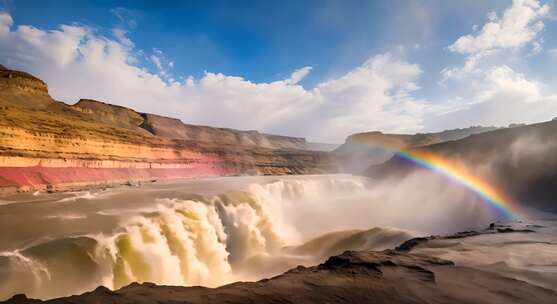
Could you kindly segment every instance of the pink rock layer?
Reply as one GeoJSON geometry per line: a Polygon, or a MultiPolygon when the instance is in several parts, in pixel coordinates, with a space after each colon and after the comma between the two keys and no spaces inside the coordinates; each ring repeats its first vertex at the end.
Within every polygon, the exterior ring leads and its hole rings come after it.
{"type": "Polygon", "coordinates": [[[9,70],[0,66],[0,194],[36,190],[59,191],[80,189],[96,185],[105,185],[149,180],[234,175],[274,175],[320,173],[335,165],[324,152],[306,151],[306,139],[265,134],[254,131],[246,131],[185,124],[177,119],[139,112],[132,109],[92,100],[83,100],[72,106],[50,98],[46,83],[24,72],[9,70]]]}
{"type": "Polygon", "coordinates": [[[0,188],[10,188],[14,187],[20,190],[31,189],[45,189],[60,190],[66,187],[82,185],[108,184],[165,179],[217,176],[229,175],[236,174],[235,170],[230,168],[226,168],[212,164],[197,164],[187,168],[169,168],[165,169],[157,168],[97,168],[75,167],[0,167],[0,188]]]}

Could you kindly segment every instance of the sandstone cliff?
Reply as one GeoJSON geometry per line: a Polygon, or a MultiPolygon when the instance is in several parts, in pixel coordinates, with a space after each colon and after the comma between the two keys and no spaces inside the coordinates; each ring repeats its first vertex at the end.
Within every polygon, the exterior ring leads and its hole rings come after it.
{"type": "Polygon", "coordinates": [[[95,184],[117,183],[168,178],[220,175],[263,174],[304,174],[325,172],[333,169],[334,165],[328,153],[305,150],[306,139],[264,134],[256,131],[244,131],[203,126],[187,125],[176,119],[145,113],[140,113],[131,109],[84,98],[72,106],[52,99],[44,82],[24,72],[14,71],[0,67],[0,191],[8,192],[37,189],[42,190],[56,190],[95,184]]]}

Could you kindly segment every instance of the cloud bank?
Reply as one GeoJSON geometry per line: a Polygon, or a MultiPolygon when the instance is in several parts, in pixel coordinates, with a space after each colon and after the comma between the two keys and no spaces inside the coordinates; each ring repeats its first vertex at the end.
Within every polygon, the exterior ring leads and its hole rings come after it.
{"type": "Polygon", "coordinates": [[[462,93],[454,96],[445,105],[445,111],[430,114],[425,127],[436,129],[451,125],[458,127],[473,125],[492,125],[503,126],[510,123],[530,123],[548,120],[557,115],[557,95],[541,80],[529,78],[526,72],[519,71],[528,65],[528,58],[542,51],[544,21],[550,16],[551,8],[546,4],[542,5],[538,0],[514,0],[500,17],[494,12],[488,13],[486,23],[473,33],[459,37],[455,42],[447,47],[448,51],[464,55],[464,65],[455,67],[447,67],[441,71],[442,78],[441,85],[448,89],[462,93]]]}
{"type": "Polygon", "coordinates": [[[419,66],[387,54],[376,55],[340,78],[324,82],[309,90],[299,85],[300,81],[311,72],[311,67],[307,66],[294,71],[289,78],[267,83],[256,83],[240,77],[208,72],[199,80],[189,76],[176,79],[169,77],[168,70],[173,65],[159,49],[149,54],[136,50],[132,41],[126,37],[126,31],[118,29],[113,31],[114,37],[106,37],[99,34],[93,29],[77,25],[62,25],[56,30],[44,30],[24,25],[12,28],[13,18],[5,12],[0,14],[0,57],[6,66],[31,72],[49,83],[51,93],[55,98],[72,103],[81,98],[91,98],[131,107],[139,110],[177,117],[186,122],[244,129],[255,129],[283,134],[306,136],[316,140],[339,142],[348,134],[368,129],[387,129],[400,132],[417,131],[422,128],[419,116],[426,103],[412,98],[411,93],[418,89],[416,82],[422,72],[419,66]],[[144,57],[156,67],[155,71],[146,70],[139,62],[144,57]]]}
{"type": "Polygon", "coordinates": [[[0,62],[8,67],[27,71],[48,82],[51,94],[57,99],[70,103],[76,102],[80,98],[90,98],[130,107],[139,110],[178,118],[187,123],[210,125],[242,129],[255,129],[272,133],[306,137],[313,141],[342,142],[346,136],[353,133],[374,130],[389,132],[420,132],[475,125],[504,125],[517,122],[531,122],[550,119],[557,114],[557,96],[540,80],[530,78],[527,72],[520,70],[527,58],[542,51],[544,23],[551,14],[551,8],[535,0],[514,0],[512,4],[500,14],[490,12],[484,24],[458,38],[446,48],[447,52],[462,56],[462,66],[449,66],[441,71],[439,89],[448,92],[449,98],[442,99],[419,97],[420,89],[419,83],[424,71],[421,65],[407,61],[402,53],[393,51],[372,56],[360,65],[337,77],[319,83],[312,88],[306,88],[299,84],[312,70],[311,66],[302,67],[292,72],[288,78],[270,82],[253,82],[243,77],[208,71],[200,78],[172,73],[173,61],[160,50],[145,51],[138,49],[127,35],[138,23],[126,22],[122,8],[113,12],[123,25],[104,35],[94,28],[77,24],[60,26],[55,29],[41,29],[26,25],[15,26],[11,14],[0,11],[0,62]]]}

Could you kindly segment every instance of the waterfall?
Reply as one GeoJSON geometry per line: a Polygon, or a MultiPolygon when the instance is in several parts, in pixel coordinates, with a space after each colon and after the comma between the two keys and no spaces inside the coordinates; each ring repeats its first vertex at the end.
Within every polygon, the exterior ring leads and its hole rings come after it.
{"type": "MultiPolygon", "coordinates": [[[[393,247],[412,236],[408,232],[393,229],[353,230],[330,234],[334,228],[322,231],[320,237],[312,241],[304,234],[303,221],[293,215],[299,211],[317,209],[321,205],[364,193],[366,189],[365,180],[348,176],[306,179],[279,179],[265,183],[253,183],[244,188],[197,200],[182,200],[174,198],[158,198],[153,201],[154,208],[150,210],[141,210],[132,215],[126,213],[112,233],[98,234],[87,234],[51,240],[31,247],[0,254],[0,269],[4,275],[0,277],[0,299],[19,293],[38,298],[50,298],[85,292],[101,285],[114,289],[136,282],[152,282],[157,284],[191,286],[199,285],[213,287],[240,280],[258,279],[279,273],[297,265],[317,263],[329,254],[348,249],[382,249],[393,247]]],[[[87,199],[96,199],[91,194],[86,193],[87,199]]]]}

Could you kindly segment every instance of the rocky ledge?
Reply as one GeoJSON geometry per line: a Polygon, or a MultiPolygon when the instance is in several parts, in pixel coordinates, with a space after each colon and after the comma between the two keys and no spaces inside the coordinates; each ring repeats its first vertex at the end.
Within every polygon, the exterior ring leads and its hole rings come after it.
{"type": "MultiPolygon", "coordinates": [[[[347,251],[340,255],[331,257],[320,265],[308,268],[299,266],[281,275],[256,282],[239,282],[216,288],[194,287],[160,286],[149,283],[134,283],[113,292],[102,286],[93,291],[80,295],[43,301],[25,298],[25,295],[17,295],[3,303],[48,303],[52,304],[73,303],[284,303],[554,303],[557,293],[554,288],[548,288],[486,269],[455,262],[428,254],[412,252],[417,248],[435,248],[436,252],[445,252],[438,248],[440,244],[426,245],[430,242],[464,240],[478,242],[477,237],[504,238],[512,234],[522,236],[526,233],[535,233],[540,225],[530,225],[528,229],[519,229],[513,226],[495,224],[486,230],[465,232],[446,237],[419,238],[408,241],[396,249],[379,252],[369,251],[365,252],[347,251]]],[[[468,248],[465,255],[470,255],[468,248]]]]}

